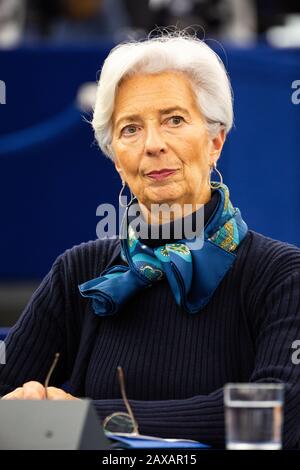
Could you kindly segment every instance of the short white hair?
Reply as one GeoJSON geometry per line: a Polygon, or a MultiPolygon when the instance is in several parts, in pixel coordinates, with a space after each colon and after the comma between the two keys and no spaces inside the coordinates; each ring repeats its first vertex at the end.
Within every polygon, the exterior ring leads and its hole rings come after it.
{"type": "Polygon", "coordinates": [[[202,40],[182,32],[164,34],[160,37],[151,38],[143,41],[123,43],[113,48],[104,62],[97,87],[96,99],[92,122],[96,139],[102,152],[113,160],[114,158],[110,147],[112,139],[112,117],[114,109],[116,91],[121,81],[135,74],[155,74],[167,71],[176,71],[184,73],[190,80],[196,96],[200,111],[206,120],[211,137],[224,128],[226,135],[232,127],[233,117],[232,92],[229,79],[222,61],[216,53],[202,40]]]}

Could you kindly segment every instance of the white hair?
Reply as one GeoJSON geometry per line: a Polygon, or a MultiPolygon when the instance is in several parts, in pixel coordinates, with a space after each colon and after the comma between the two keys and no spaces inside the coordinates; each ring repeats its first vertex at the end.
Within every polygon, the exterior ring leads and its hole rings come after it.
{"type": "Polygon", "coordinates": [[[123,43],[113,48],[104,62],[97,88],[96,99],[92,122],[96,139],[103,153],[113,160],[113,156],[110,146],[112,138],[112,118],[114,107],[116,90],[122,79],[137,74],[155,74],[166,71],[176,71],[184,73],[190,80],[196,96],[200,111],[206,120],[211,137],[224,128],[226,135],[232,127],[233,119],[232,93],[230,83],[224,66],[218,55],[203,41],[195,37],[190,36],[183,32],[164,34],[160,37],[151,38],[144,41],[123,43]]]}

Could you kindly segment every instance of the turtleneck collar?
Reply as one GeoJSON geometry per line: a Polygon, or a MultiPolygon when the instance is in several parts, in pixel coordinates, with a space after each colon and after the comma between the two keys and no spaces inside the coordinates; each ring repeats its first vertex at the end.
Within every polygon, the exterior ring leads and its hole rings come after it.
{"type": "MultiPolygon", "coordinates": [[[[151,238],[151,225],[144,222],[144,219],[142,219],[143,227],[142,233],[148,234],[148,237],[146,238],[139,237],[139,241],[144,244],[148,246],[153,248],[159,246],[165,245],[167,243],[175,243],[183,238],[182,237],[178,238],[176,236],[177,233],[182,233],[181,228],[185,226],[184,224],[189,223],[194,233],[197,229],[197,211],[196,211],[182,218],[174,220],[167,224],[163,224],[159,225],[159,236],[154,239],[151,238]],[[171,234],[166,239],[165,234],[171,234]],[[188,223],[188,219],[191,219],[188,223]]],[[[218,191],[214,190],[212,194],[211,198],[204,206],[204,225],[205,227],[213,215],[218,205],[219,199],[220,199],[218,191]]],[[[128,220],[129,224],[134,218],[129,215],[128,220]]],[[[203,209],[202,207],[199,211],[203,209]]]]}

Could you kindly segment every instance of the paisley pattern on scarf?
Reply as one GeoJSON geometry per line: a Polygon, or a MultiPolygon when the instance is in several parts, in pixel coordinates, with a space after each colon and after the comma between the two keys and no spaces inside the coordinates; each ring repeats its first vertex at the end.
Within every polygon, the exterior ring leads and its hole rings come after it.
{"type": "MultiPolygon", "coordinates": [[[[236,256],[235,252],[247,233],[248,227],[242,218],[238,208],[233,207],[229,197],[229,191],[226,185],[213,183],[214,189],[220,193],[219,203],[212,217],[204,228],[204,241],[200,244],[200,248],[192,243],[197,240],[181,240],[177,243],[170,243],[154,248],[141,243],[132,226],[128,224],[127,236],[121,238],[121,257],[128,264],[124,266],[114,266],[107,269],[98,277],[81,284],[79,288],[81,295],[92,299],[94,311],[97,315],[104,316],[116,314],[126,302],[140,290],[151,286],[162,279],[166,278],[173,293],[175,300],[187,313],[194,314],[199,313],[207,304],[218,286],[234,262],[236,256]]],[[[128,222],[128,208],[124,216],[128,222]]]]}

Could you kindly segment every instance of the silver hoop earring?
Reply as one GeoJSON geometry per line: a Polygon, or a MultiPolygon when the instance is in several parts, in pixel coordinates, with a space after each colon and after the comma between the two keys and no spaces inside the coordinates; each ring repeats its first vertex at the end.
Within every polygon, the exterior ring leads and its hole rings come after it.
{"type": "Polygon", "coordinates": [[[126,186],[126,183],[123,179],[122,181],[122,185],[121,189],[119,193],[119,205],[124,208],[127,208],[131,203],[135,197],[129,188],[131,198],[129,202],[129,203],[124,205],[121,198],[126,196],[123,196],[123,192],[126,186]]]}
{"type": "Polygon", "coordinates": [[[220,188],[223,184],[223,178],[221,173],[217,168],[216,163],[215,163],[211,166],[210,179],[210,185],[211,189],[216,189],[220,188]],[[217,182],[211,181],[211,175],[213,172],[214,171],[218,174],[219,180],[219,182],[217,182]]]}

